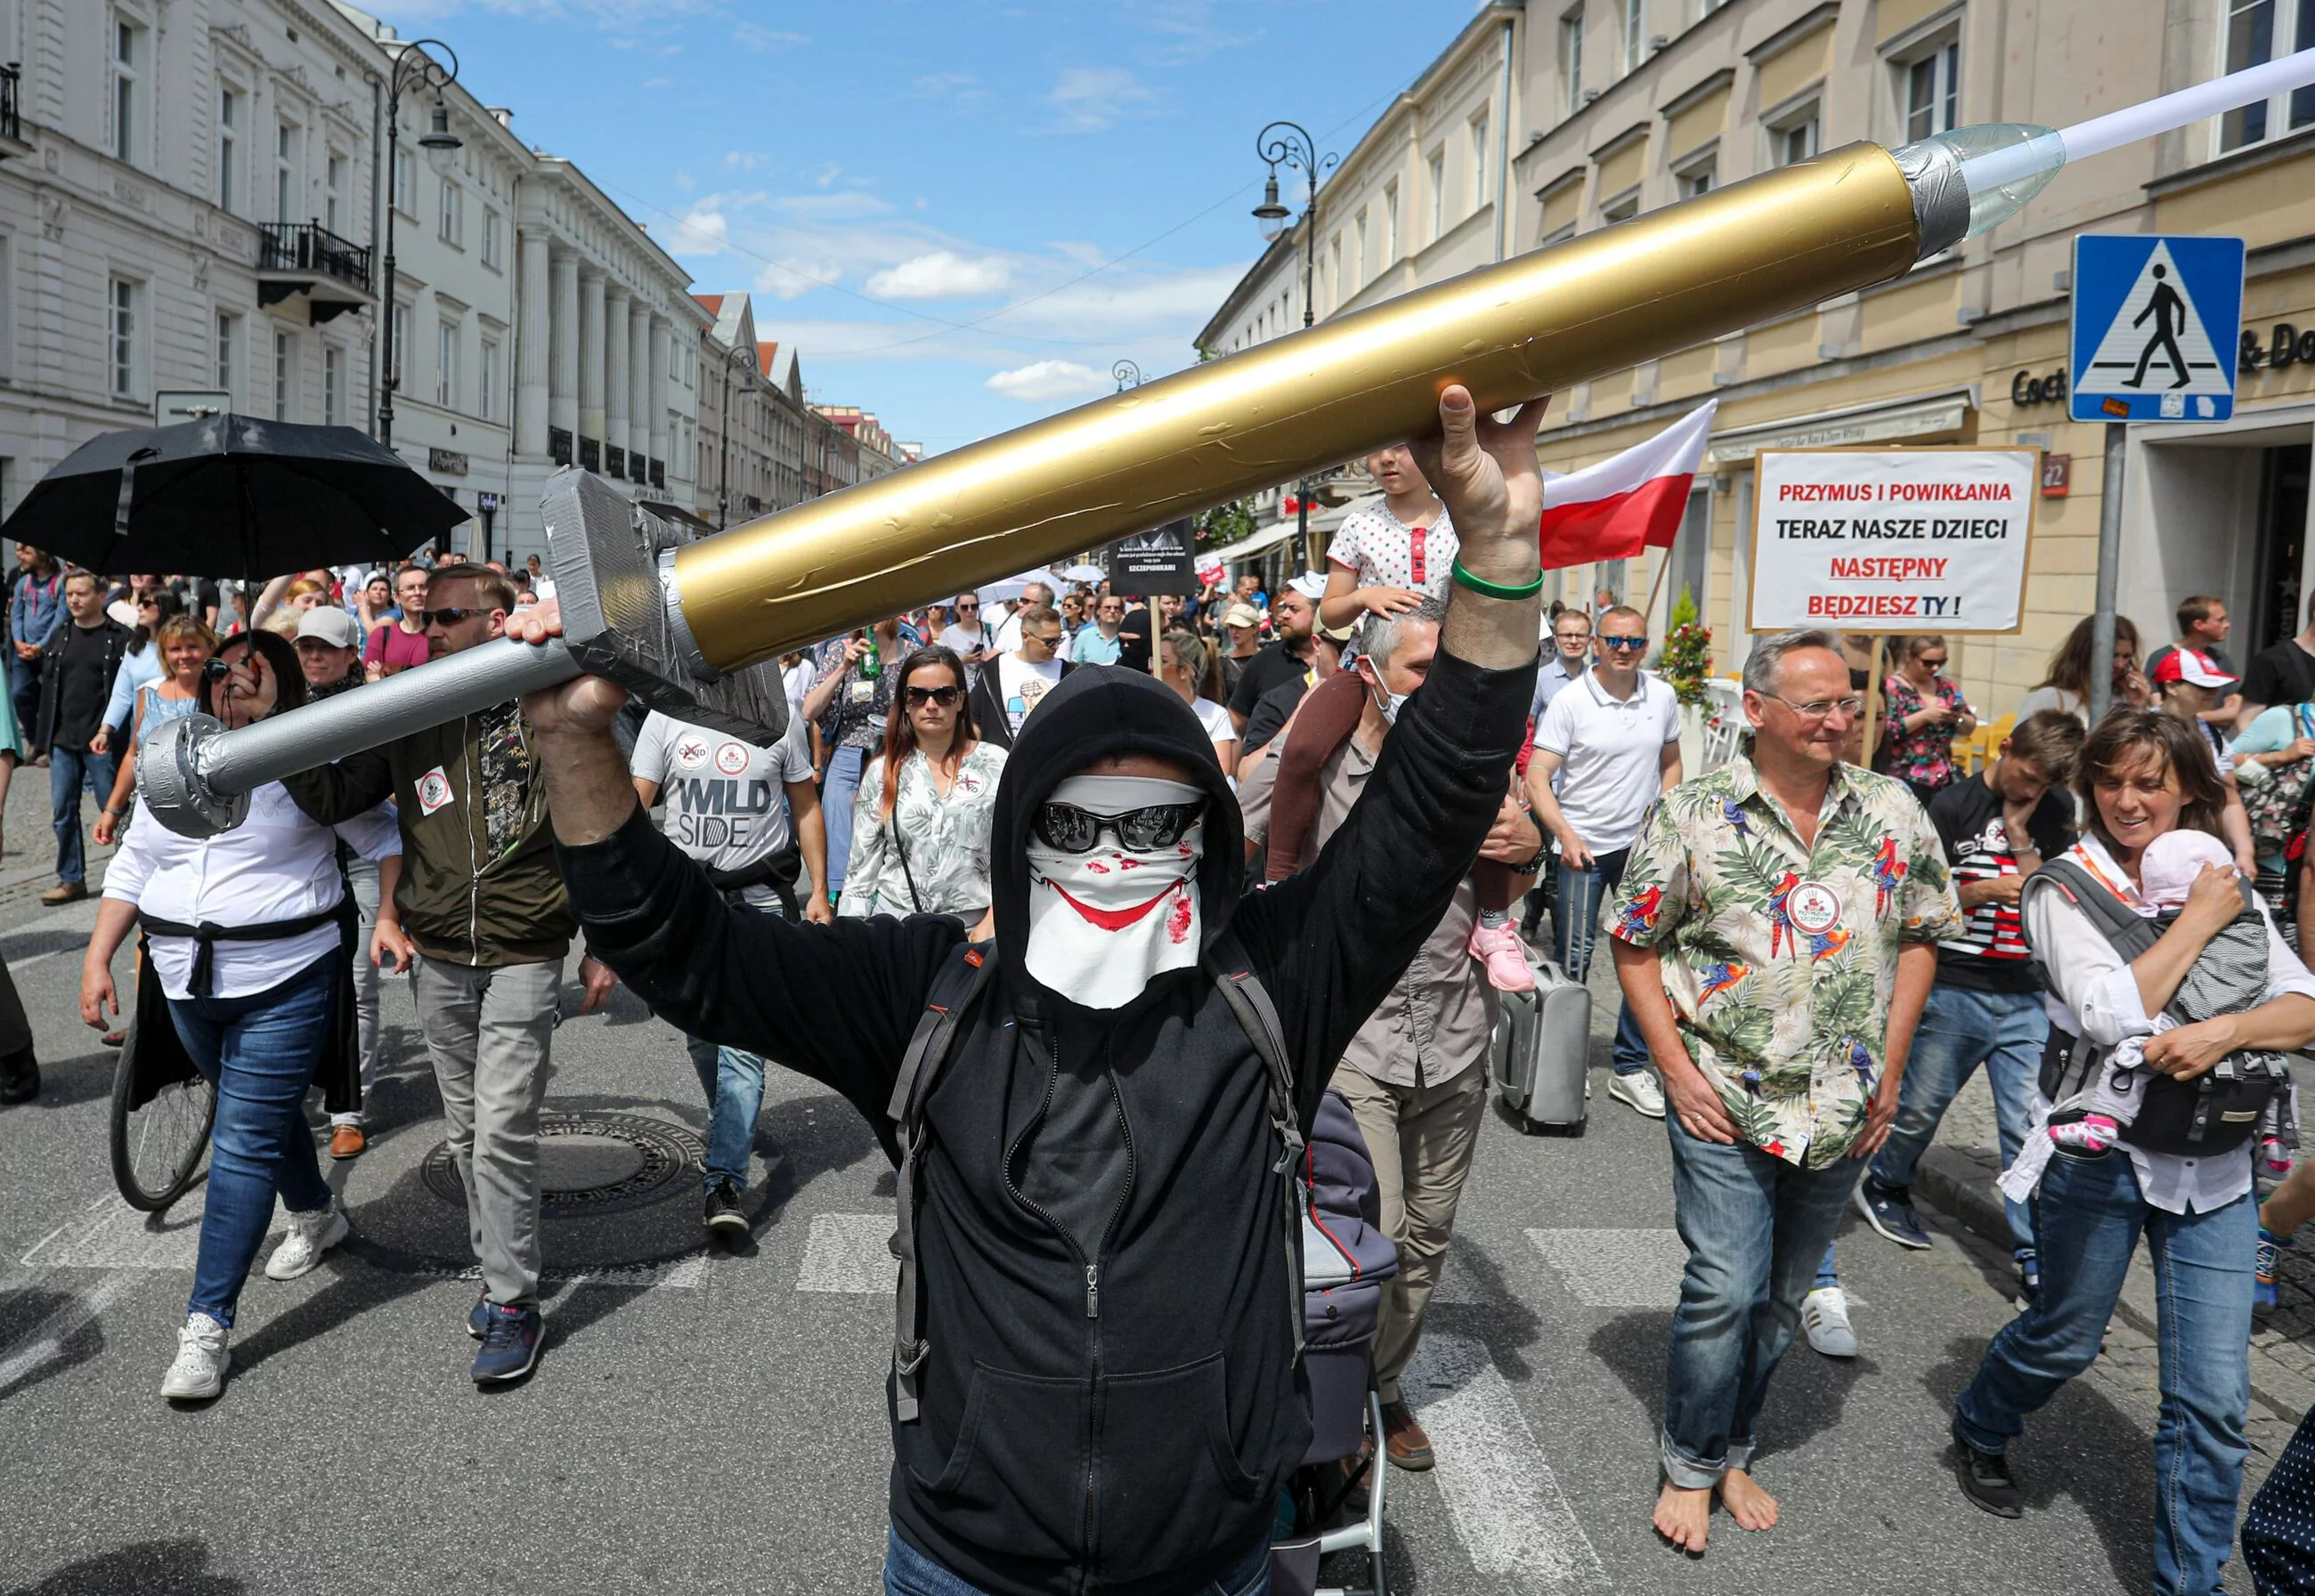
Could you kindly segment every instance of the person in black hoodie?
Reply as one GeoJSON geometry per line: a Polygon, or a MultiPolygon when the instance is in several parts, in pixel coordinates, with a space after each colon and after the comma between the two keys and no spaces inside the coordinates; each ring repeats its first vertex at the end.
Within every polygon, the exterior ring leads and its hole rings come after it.
{"type": "MultiPolygon", "coordinates": [[[[1276,1003],[1306,1133],[1337,1059],[1437,922],[1494,820],[1526,725],[1539,636],[1537,403],[1503,424],[1478,416],[1459,386],[1441,396],[1442,435],[1417,451],[1462,531],[1462,565],[1428,685],[1408,703],[1357,807],[1307,872],[1241,900],[1239,812],[1204,731],[1179,696],[1145,674],[1088,667],[1055,687],[1014,745],[993,811],[993,977],[966,1010],[924,1109],[925,1146],[917,1170],[921,1361],[888,1392],[894,1443],[887,1590],[1040,1596],[1263,1592],[1276,1492],[1308,1444],[1308,1387],[1294,1353],[1300,1307],[1282,1256],[1289,1234],[1266,1068],[1204,962],[1226,930],[1276,1003]]],[[[594,950],[657,1013],[689,1033],[765,1054],[839,1091],[894,1150],[890,1097],[936,974],[964,955],[960,922],[936,915],[801,926],[734,911],[642,812],[609,729],[625,696],[610,682],[583,678],[528,698],[563,875],[594,950]]],[[[559,625],[545,607],[510,620],[510,634],[542,643],[559,625]]]]}

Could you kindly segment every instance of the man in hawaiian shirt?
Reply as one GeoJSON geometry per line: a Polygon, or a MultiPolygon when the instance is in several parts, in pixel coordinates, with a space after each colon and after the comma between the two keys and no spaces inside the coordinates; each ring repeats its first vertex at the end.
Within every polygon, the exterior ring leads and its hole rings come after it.
{"type": "Polygon", "coordinates": [[[1679,1548],[1703,1550],[1715,1490],[1740,1529],[1772,1528],[1778,1504],[1748,1474],[1766,1388],[1798,1324],[1799,1308],[1864,1165],[1889,1133],[1908,1048],[1935,975],[1935,943],[1959,934],[1962,924],[1938,838],[1903,783],[1840,762],[1840,752],[1862,709],[1832,634],[1805,630],[1763,638],[1744,666],[1743,701],[1752,745],[1718,769],[1677,786],[1656,804],[1628,859],[1611,927],[1618,976],[1670,1099],[1677,1224],[1691,1255],[1672,1328],[1655,1528],[1679,1548]]]}

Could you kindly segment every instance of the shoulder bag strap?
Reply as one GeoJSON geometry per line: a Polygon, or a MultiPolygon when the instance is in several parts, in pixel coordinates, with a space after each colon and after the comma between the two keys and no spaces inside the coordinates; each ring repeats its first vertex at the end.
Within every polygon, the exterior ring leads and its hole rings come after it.
{"type": "Polygon", "coordinates": [[[1289,1306],[1293,1362],[1299,1362],[1304,1352],[1302,1219],[1307,1202],[1304,1186],[1304,1143],[1296,1110],[1293,1077],[1288,1060],[1282,1025],[1274,1004],[1234,933],[1225,927],[1209,950],[1207,963],[1220,994],[1228,1005],[1266,1068],[1272,1122],[1281,1142],[1281,1158],[1272,1172],[1283,1177],[1283,1193],[1288,1210],[1284,1241],[1290,1292],[1289,1306]]]}
{"type": "Polygon", "coordinates": [[[987,944],[963,945],[936,973],[921,1015],[903,1055],[887,1115],[896,1123],[901,1155],[896,1184],[897,1227],[892,1242],[900,1270],[895,1297],[895,1328],[892,1360],[897,1421],[915,1423],[919,1414],[917,1378],[929,1347],[919,1333],[919,1279],[915,1231],[917,1169],[924,1141],[923,1108],[933,1083],[948,1053],[962,1019],[986,987],[994,968],[987,944]]]}

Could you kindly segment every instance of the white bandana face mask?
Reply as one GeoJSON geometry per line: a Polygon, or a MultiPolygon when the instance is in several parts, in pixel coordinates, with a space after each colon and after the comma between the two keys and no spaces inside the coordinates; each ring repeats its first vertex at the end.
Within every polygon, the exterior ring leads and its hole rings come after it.
{"type": "MultiPolygon", "coordinates": [[[[1197,868],[1202,853],[1202,818],[1169,847],[1131,849],[1112,825],[1104,824],[1092,848],[1080,854],[1051,847],[1033,822],[1025,847],[1030,880],[1025,968],[1039,982],[1071,1001],[1094,1009],[1117,1009],[1139,997],[1155,975],[1195,965],[1202,947],[1197,868]]],[[[1156,805],[1203,804],[1209,801],[1204,789],[1158,778],[1078,776],[1060,783],[1046,802],[1074,805],[1095,815],[1113,816],[1156,805]]]]}

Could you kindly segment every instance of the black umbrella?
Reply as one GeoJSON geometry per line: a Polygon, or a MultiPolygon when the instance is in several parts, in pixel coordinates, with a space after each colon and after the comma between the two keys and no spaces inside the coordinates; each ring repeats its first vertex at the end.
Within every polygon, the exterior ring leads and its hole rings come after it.
{"type": "Polygon", "coordinates": [[[93,439],[46,474],[0,528],[1,534],[93,571],[111,573],[150,571],[255,581],[327,565],[387,565],[468,519],[468,513],[392,451],[351,428],[275,422],[236,414],[220,414],[171,427],[119,431],[93,439]]]}

